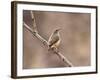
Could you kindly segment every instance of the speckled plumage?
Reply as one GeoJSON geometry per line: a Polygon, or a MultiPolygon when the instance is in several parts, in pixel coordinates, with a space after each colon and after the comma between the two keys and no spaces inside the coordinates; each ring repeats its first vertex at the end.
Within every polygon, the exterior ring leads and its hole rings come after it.
{"type": "Polygon", "coordinates": [[[54,48],[52,47],[58,48],[61,40],[60,37],[59,30],[61,29],[56,29],[51,35],[48,41],[49,45],[50,48],[54,48]]]}

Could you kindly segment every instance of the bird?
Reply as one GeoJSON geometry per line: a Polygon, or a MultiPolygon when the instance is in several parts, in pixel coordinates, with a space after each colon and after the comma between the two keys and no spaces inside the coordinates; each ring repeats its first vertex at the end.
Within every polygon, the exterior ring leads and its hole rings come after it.
{"type": "Polygon", "coordinates": [[[48,44],[49,46],[48,50],[55,48],[56,49],[59,47],[61,40],[59,32],[61,29],[62,28],[59,28],[55,30],[54,31],[50,36],[48,40],[48,44]]]}

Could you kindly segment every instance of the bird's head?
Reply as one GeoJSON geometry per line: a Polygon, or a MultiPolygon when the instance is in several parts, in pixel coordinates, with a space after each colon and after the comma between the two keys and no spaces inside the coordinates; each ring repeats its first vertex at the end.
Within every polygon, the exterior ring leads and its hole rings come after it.
{"type": "Polygon", "coordinates": [[[62,28],[59,28],[55,30],[55,33],[59,32],[61,29],[62,28]]]}

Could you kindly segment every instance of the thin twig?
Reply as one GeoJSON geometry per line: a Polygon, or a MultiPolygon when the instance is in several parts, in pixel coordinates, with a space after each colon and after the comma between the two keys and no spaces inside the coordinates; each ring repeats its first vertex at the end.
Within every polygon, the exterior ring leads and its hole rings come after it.
{"type": "Polygon", "coordinates": [[[37,32],[37,28],[35,18],[33,12],[34,11],[30,11],[31,19],[32,17],[32,21],[33,25],[32,23],[33,29],[36,33],[37,32]]]}
{"type": "MultiPolygon", "coordinates": [[[[30,12],[33,22],[33,31],[25,22],[23,23],[25,27],[26,28],[37,38],[44,44],[48,47],[48,43],[47,40],[46,40],[41,36],[39,34],[37,30],[35,21],[33,12],[31,10],[30,12]],[[34,25],[35,25],[35,26],[34,27],[34,25]]],[[[61,54],[62,53],[57,50],[51,49],[53,52],[53,53],[57,54],[57,56],[67,65],[65,66],[71,67],[74,65],[65,57],[61,54]]]]}
{"type": "Polygon", "coordinates": [[[67,58],[63,56],[61,52],[57,51],[54,51],[54,53],[56,53],[59,57],[66,65],[66,66],[70,67],[74,66],[73,65],[67,58]]]}
{"type": "Polygon", "coordinates": [[[38,34],[39,33],[34,31],[34,30],[32,30],[25,22],[23,23],[26,28],[36,37],[45,45],[48,45],[48,42],[42,37],[38,34]]]}

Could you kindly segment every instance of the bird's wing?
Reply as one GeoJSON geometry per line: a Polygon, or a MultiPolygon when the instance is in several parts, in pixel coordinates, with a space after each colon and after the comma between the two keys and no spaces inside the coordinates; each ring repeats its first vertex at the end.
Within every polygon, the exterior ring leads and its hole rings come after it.
{"type": "Polygon", "coordinates": [[[49,42],[50,42],[53,36],[53,33],[52,33],[49,38],[48,41],[49,42]]]}
{"type": "Polygon", "coordinates": [[[59,39],[59,37],[58,36],[54,36],[52,35],[49,41],[49,46],[51,46],[56,43],[59,39]]]}

